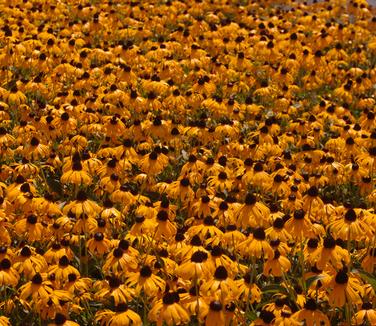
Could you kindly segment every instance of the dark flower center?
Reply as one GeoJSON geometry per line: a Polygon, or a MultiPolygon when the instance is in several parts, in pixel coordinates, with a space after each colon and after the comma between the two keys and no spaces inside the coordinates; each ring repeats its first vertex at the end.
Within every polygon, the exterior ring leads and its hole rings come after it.
{"type": "Polygon", "coordinates": [[[210,308],[213,312],[214,311],[218,312],[222,310],[222,306],[221,302],[216,300],[217,301],[212,301],[210,304],[210,308]]]}
{"type": "Polygon", "coordinates": [[[128,310],[128,308],[127,304],[123,303],[119,303],[116,307],[115,310],[118,312],[124,312],[128,310]]]}
{"type": "Polygon", "coordinates": [[[162,210],[163,211],[159,211],[157,215],[157,219],[162,222],[164,222],[168,220],[168,213],[166,211],[162,210]]]}
{"type": "Polygon", "coordinates": [[[357,217],[356,213],[353,209],[349,209],[346,213],[345,216],[345,220],[349,222],[353,222],[355,221],[357,217]]]}
{"type": "Polygon", "coordinates": [[[349,278],[346,271],[342,270],[338,272],[335,278],[335,282],[338,284],[346,284],[348,282],[349,278]]]}
{"type": "Polygon", "coordinates": [[[150,267],[148,266],[143,266],[140,271],[140,275],[145,278],[147,278],[151,276],[152,275],[152,271],[150,267]]]}
{"type": "Polygon", "coordinates": [[[179,293],[177,292],[169,292],[164,295],[162,300],[165,305],[171,305],[180,301],[179,293]]]}
{"type": "Polygon", "coordinates": [[[372,307],[372,303],[368,302],[366,302],[362,304],[362,309],[364,310],[368,310],[372,309],[373,305],[372,307]]]}
{"type": "Polygon", "coordinates": [[[265,240],[266,234],[265,236],[265,232],[263,228],[258,228],[254,230],[253,235],[255,239],[260,240],[265,240]]]}
{"type": "Polygon", "coordinates": [[[121,248],[116,248],[115,250],[114,248],[113,255],[115,258],[121,258],[123,256],[123,252],[121,248]]]}
{"type": "Polygon", "coordinates": [[[121,280],[116,277],[111,277],[111,279],[110,277],[108,281],[109,283],[109,287],[110,285],[111,289],[115,289],[119,287],[121,284],[121,280]]]}
{"type": "Polygon", "coordinates": [[[103,233],[99,232],[97,233],[95,233],[94,238],[96,241],[101,241],[105,238],[104,237],[103,233]]]}
{"type": "Polygon", "coordinates": [[[316,186],[313,186],[309,188],[308,192],[307,192],[310,197],[317,197],[318,195],[318,190],[316,186]]]}
{"type": "Polygon", "coordinates": [[[228,273],[225,267],[221,266],[218,266],[214,274],[214,277],[219,280],[226,280],[228,276],[228,273]]]}
{"type": "Polygon", "coordinates": [[[37,223],[37,217],[34,215],[29,215],[27,218],[27,222],[28,224],[32,224],[33,225],[37,223]]]}
{"type": "Polygon", "coordinates": [[[300,220],[304,219],[305,214],[304,210],[300,209],[298,211],[297,209],[294,213],[294,218],[298,220],[300,220]]]}
{"type": "Polygon", "coordinates": [[[130,244],[127,240],[123,239],[121,240],[120,241],[118,247],[123,250],[125,251],[129,249],[130,244]]]}
{"type": "Polygon", "coordinates": [[[28,183],[23,183],[20,188],[21,192],[26,193],[31,191],[30,186],[28,183]]]}
{"type": "Polygon", "coordinates": [[[213,226],[214,224],[214,220],[211,216],[207,216],[206,218],[205,216],[204,222],[203,220],[204,225],[209,226],[213,226]]]}
{"type": "Polygon", "coordinates": [[[143,216],[136,216],[135,218],[135,222],[138,223],[143,223],[145,221],[145,217],[143,216]]]}
{"type": "Polygon", "coordinates": [[[55,321],[54,319],[56,325],[62,325],[66,322],[67,318],[61,313],[56,313],[55,317],[55,321]]]}
{"type": "Polygon", "coordinates": [[[34,275],[31,281],[32,281],[33,284],[38,284],[38,285],[42,284],[42,280],[43,282],[41,275],[38,273],[34,275]]]}
{"type": "Polygon", "coordinates": [[[158,156],[158,153],[155,151],[154,151],[149,154],[149,158],[152,160],[157,160],[158,156]]]}
{"type": "Polygon", "coordinates": [[[206,203],[204,204],[209,203],[210,199],[209,196],[205,196],[207,195],[201,197],[201,199],[202,203],[206,203]]]}
{"type": "Polygon", "coordinates": [[[281,175],[277,174],[274,178],[274,182],[279,183],[281,183],[283,181],[283,177],[281,175]]]}
{"type": "Polygon", "coordinates": [[[21,251],[21,255],[24,257],[30,257],[32,253],[31,252],[30,248],[28,247],[23,247],[21,251]]]}
{"type": "Polygon", "coordinates": [[[73,273],[69,273],[71,274],[68,274],[68,281],[71,282],[75,282],[77,279],[77,275],[73,273]]]}
{"type": "Polygon", "coordinates": [[[9,259],[5,258],[1,261],[0,266],[1,270],[6,270],[10,269],[11,265],[11,263],[9,259]]]}
{"type": "Polygon", "coordinates": [[[106,223],[106,221],[102,218],[98,218],[97,221],[98,227],[102,227],[101,228],[105,227],[106,223]]]}
{"type": "Polygon", "coordinates": [[[314,238],[310,238],[308,241],[307,246],[312,249],[316,249],[318,246],[318,239],[314,238]]]}
{"type": "Polygon", "coordinates": [[[202,242],[199,236],[198,235],[194,235],[196,236],[193,236],[190,242],[191,245],[194,246],[201,246],[202,244],[202,242]]]}
{"type": "Polygon", "coordinates": [[[88,196],[87,198],[87,194],[83,191],[81,189],[78,193],[76,198],[77,200],[82,202],[87,200],[88,196]]]}
{"type": "Polygon", "coordinates": [[[232,232],[230,231],[234,231],[237,230],[236,225],[232,224],[228,225],[227,224],[226,230],[232,232]]]}
{"type": "Polygon", "coordinates": [[[253,205],[255,204],[257,200],[256,201],[256,196],[253,194],[247,194],[247,197],[246,195],[245,201],[246,205],[253,205]]]}
{"type": "Polygon", "coordinates": [[[74,161],[72,165],[72,170],[75,171],[81,171],[82,169],[82,165],[80,161],[74,161]]]}
{"type": "Polygon", "coordinates": [[[226,180],[227,178],[227,176],[226,172],[220,172],[218,176],[218,179],[221,180],[226,180]]]}
{"type": "Polygon", "coordinates": [[[283,228],[285,223],[283,219],[281,218],[276,218],[274,222],[273,223],[273,227],[278,229],[282,229],[283,228]]]}
{"type": "Polygon", "coordinates": [[[215,257],[218,257],[222,255],[223,253],[223,251],[221,247],[217,245],[218,246],[214,246],[211,252],[211,255],[215,257]]]}
{"type": "Polygon", "coordinates": [[[260,313],[260,318],[264,323],[269,324],[275,319],[275,315],[271,312],[266,310],[262,310],[260,313]]]}
{"type": "Polygon", "coordinates": [[[69,264],[69,260],[67,256],[66,255],[62,256],[59,260],[59,265],[63,267],[67,267],[69,264]]]}
{"type": "Polygon", "coordinates": [[[324,239],[324,248],[328,249],[332,249],[335,248],[336,243],[334,239],[330,237],[328,237],[324,239]]]}
{"type": "Polygon", "coordinates": [[[34,147],[38,146],[40,142],[39,141],[37,138],[33,137],[30,142],[30,145],[34,147]]]}
{"type": "Polygon", "coordinates": [[[190,183],[188,178],[184,178],[180,180],[180,182],[181,186],[186,187],[187,187],[191,184],[190,183]]]}
{"type": "Polygon", "coordinates": [[[191,262],[197,263],[201,263],[206,260],[207,260],[208,256],[207,253],[199,250],[192,254],[191,258],[191,262]]]}

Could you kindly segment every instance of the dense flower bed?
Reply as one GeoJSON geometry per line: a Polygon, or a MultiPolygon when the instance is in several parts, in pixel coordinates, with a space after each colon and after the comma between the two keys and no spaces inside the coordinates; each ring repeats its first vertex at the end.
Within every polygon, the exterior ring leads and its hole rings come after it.
{"type": "Polygon", "coordinates": [[[0,294],[0,325],[201,325],[376,325],[375,296],[376,232],[376,111],[376,11],[363,0],[335,1],[306,4],[290,1],[193,0],[107,1],[7,0],[0,3],[0,294]]]}

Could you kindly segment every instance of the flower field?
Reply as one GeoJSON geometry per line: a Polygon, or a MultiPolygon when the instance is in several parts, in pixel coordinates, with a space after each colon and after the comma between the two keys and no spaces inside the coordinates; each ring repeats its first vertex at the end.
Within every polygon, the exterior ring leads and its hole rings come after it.
{"type": "Polygon", "coordinates": [[[181,0],[80,0],[1,0],[0,13],[0,326],[13,325],[135,325],[204,325],[208,326],[263,325],[376,325],[376,9],[363,0],[303,1],[181,0]]]}

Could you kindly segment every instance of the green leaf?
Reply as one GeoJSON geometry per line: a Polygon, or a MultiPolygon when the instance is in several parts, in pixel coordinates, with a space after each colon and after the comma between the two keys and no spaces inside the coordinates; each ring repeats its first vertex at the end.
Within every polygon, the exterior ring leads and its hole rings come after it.
{"type": "Polygon", "coordinates": [[[375,291],[376,291],[376,277],[373,275],[369,273],[362,270],[355,270],[353,271],[359,273],[364,280],[372,286],[375,291]]]}
{"type": "Polygon", "coordinates": [[[274,284],[272,285],[268,285],[264,287],[263,286],[262,292],[263,294],[268,293],[283,293],[287,295],[288,295],[288,292],[286,288],[280,285],[274,284]]]}
{"type": "Polygon", "coordinates": [[[309,278],[305,281],[306,283],[306,289],[308,289],[312,284],[313,283],[316,281],[323,279],[325,277],[322,275],[316,275],[318,276],[314,276],[309,278]]]}

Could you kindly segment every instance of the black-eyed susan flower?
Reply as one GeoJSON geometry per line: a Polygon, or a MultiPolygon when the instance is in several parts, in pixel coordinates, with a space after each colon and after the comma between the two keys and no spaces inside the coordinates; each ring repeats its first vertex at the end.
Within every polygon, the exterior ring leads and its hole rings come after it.
{"type": "Polygon", "coordinates": [[[240,243],[237,248],[241,254],[249,257],[262,258],[260,257],[269,258],[274,257],[274,252],[270,244],[266,241],[266,237],[265,232],[263,228],[257,228],[248,238],[248,239],[240,243]]]}
{"type": "Polygon", "coordinates": [[[271,275],[275,277],[282,277],[283,273],[287,273],[291,267],[291,263],[290,263],[289,259],[282,255],[281,254],[278,250],[274,250],[274,256],[273,258],[269,258],[264,264],[263,275],[267,276],[271,275]]]}
{"type": "Polygon", "coordinates": [[[376,313],[375,309],[373,309],[372,303],[368,302],[366,302],[362,304],[361,309],[357,312],[355,314],[352,321],[356,325],[360,325],[369,322],[372,326],[376,321],[376,313]]]}
{"type": "Polygon", "coordinates": [[[115,312],[107,309],[98,311],[95,317],[96,321],[103,325],[109,324],[114,325],[126,325],[126,326],[130,325],[134,325],[138,326],[142,325],[142,321],[140,316],[132,310],[128,308],[127,304],[123,303],[119,303],[115,308],[115,312]]]}
{"type": "Polygon", "coordinates": [[[170,326],[171,325],[177,325],[187,323],[189,322],[190,318],[187,311],[180,302],[180,297],[178,292],[168,292],[163,295],[162,299],[157,301],[153,306],[149,312],[148,317],[151,321],[156,321],[157,325],[161,325],[165,323],[170,326]]]}
{"type": "Polygon", "coordinates": [[[161,293],[164,291],[166,283],[162,278],[154,274],[150,266],[145,265],[140,267],[139,271],[135,272],[130,272],[126,279],[126,284],[131,287],[135,288],[136,293],[139,294],[142,290],[148,297],[152,297],[161,293]]]}
{"type": "Polygon", "coordinates": [[[345,303],[355,304],[362,303],[361,299],[364,291],[360,282],[357,278],[356,278],[344,268],[333,274],[333,275],[327,283],[328,289],[328,295],[329,303],[331,306],[342,307],[345,303]]]}
{"type": "Polygon", "coordinates": [[[1,270],[0,271],[0,277],[1,285],[4,286],[10,286],[8,285],[15,287],[17,284],[20,277],[20,276],[17,271],[12,265],[11,261],[7,258],[3,258],[0,263],[1,270]]]}
{"type": "Polygon", "coordinates": [[[305,304],[303,309],[296,312],[294,314],[295,319],[301,322],[303,321],[305,322],[307,326],[313,326],[317,323],[327,326],[331,325],[330,324],[329,318],[321,311],[320,311],[316,301],[314,299],[310,298],[309,298],[305,304]]]}

